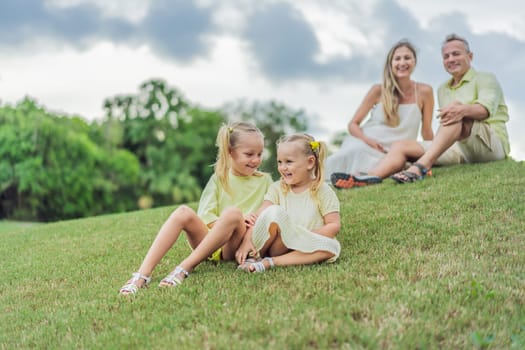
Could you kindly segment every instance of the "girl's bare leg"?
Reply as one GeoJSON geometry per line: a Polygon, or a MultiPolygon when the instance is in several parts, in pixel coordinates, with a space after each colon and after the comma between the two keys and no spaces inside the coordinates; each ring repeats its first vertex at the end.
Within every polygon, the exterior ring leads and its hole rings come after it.
{"type": "Polygon", "coordinates": [[[291,252],[279,256],[273,257],[274,264],[277,266],[307,265],[322,262],[334,256],[334,254],[327,251],[316,251],[311,253],[307,253],[298,251],[289,251],[291,252]]]}
{"type": "MultiPolygon", "coordinates": [[[[275,266],[286,266],[303,265],[307,265],[322,262],[327,260],[334,256],[334,254],[327,251],[315,251],[311,253],[307,253],[298,251],[288,251],[287,253],[280,255],[271,257],[275,266]]],[[[262,262],[266,270],[267,269],[271,268],[270,263],[268,260],[263,259],[262,262]]],[[[250,268],[252,272],[256,269],[252,266],[250,268]]]]}
{"type": "MultiPolygon", "coordinates": [[[[192,209],[186,206],[180,206],[175,210],[165,222],[159,231],[140,267],[138,271],[141,275],[150,276],[153,270],[177,240],[182,230],[186,230],[190,245],[197,246],[204,237],[208,231],[207,227],[192,209]]],[[[140,280],[137,284],[138,287],[141,287],[144,281],[140,280]]]]}
{"type": "MultiPolygon", "coordinates": [[[[242,212],[238,209],[233,207],[225,209],[219,218],[214,224],[212,228],[204,237],[187,258],[182,261],[179,265],[186,271],[190,272],[201,262],[208,258],[213,252],[222,247],[222,257],[225,261],[234,259],[234,255],[243,238],[246,231],[246,226],[242,212]]],[[[182,280],[186,277],[183,273],[179,273],[179,279],[182,280]]]]}
{"type": "MultiPolygon", "coordinates": [[[[267,256],[272,257],[275,266],[306,265],[321,262],[333,257],[333,253],[325,251],[317,251],[310,253],[306,253],[298,251],[290,251],[284,244],[282,240],[280,228],[275,222],[269,225],[269,238],[260,250],[261,256],[267,256]]],[[[263,259],[262,262],[266,270],[270,268],[270,261],[263,259]]],[[[250,271],[255,271],[255,266],[249,266],[250,271]]]]}
{"type": "Polygon", "coordinates": [[[259,252],[262,257],[267,256],[276,256],[284,254],[290,251],[284,244],[280,235],[280,228],[277,223],[271,223],[269,227],[269,236],[270,236],[263,246],[259,251],[259,252]]]}

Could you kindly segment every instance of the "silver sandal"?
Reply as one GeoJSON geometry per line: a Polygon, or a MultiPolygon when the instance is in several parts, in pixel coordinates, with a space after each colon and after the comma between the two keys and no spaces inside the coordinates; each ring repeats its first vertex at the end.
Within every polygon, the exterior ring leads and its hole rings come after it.
{"type": "Polygon", "coordinates": [[[248,260],[242,267],[238,267],[245,271],[251,273],[261,273],[274,267],[275,265],[273,259],[270,257],[266,257],[258,261],[252,261],[248,262],[248,260]],[[269,267],[265,268],[264,261],[268,261],[269,265],[269,267]],[[250,270],[250,266],[254,268],[254,270],[250,270]]]}
{"type": "Polygon", "coordinates": [[[119,294],[124,295],[136,295],[138,291],[139,288],[147,287],[151,280],[151,277],[148,277],[143,275],[138,272],[136,272],[132,274],[132,279],[127,282],[119,291],[119,294]],[[142,279],[146,282],[140,287],[136,284],[140,279],[142,279]]]}
{"type": "Polygon", "coordinates": [[[180,266],[177,266],[174,270],[159,283],[159,287],[174,287],[179,285],[189,276],[189,272],[180,266]],[[182,273],[185,277],[181,279],[180,277],[177,277],[182,273]]]}

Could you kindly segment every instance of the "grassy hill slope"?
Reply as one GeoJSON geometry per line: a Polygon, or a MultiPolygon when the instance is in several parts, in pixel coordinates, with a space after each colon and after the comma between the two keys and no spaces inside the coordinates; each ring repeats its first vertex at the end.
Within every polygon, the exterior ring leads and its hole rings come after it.
{"type": "Polygon", "coordinates": [[[525,348],[525,164],[511,161],[433,169],[435,175],[415,184],[398,185],[389,180],[380,185],[337,192],[342,204],[343,228],[339,236],[343,249],[340,259],[334,264],[274,269],[264,274],[251,275],[237,271],[234,263],[203,263],[178,289],[158,289],[157,284],[190,249],[181,238],[156,269],[151,286],[134,298],[119,297],[118,290],[140,263],[158,229],[174,207],[31,226],[1,230],[0,345],[1,349],[22,348],[115,348],[240,349],[247,348],[262,349],[491,348],[525,348]]]}

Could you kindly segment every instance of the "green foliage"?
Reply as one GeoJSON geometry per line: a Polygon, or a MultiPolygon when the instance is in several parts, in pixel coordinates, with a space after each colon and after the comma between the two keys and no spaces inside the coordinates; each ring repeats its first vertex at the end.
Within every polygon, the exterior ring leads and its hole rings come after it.
{"type": "Polygon", "coordinates": [[[265,143],[266,153],[261,168],[264,171],[272,173],[273,178],[279,178],[279,174],[276,166],[276,143],[282,135],[299,132],[304,132],[308,127],[308,117],[303,110],[293,110],[281,103],[273,101],[263,103],[255,102],[250,104],[242,100],[234,104],[227,105],[224,109],[231,119],[238,119],[254,123],[261,130],[265,137],[265,143]]]}
{"type": "Polygon", "coordinates": [[[0,222],[2,268],[5,278],[0,278],[0,330],[0,347],[8,349],[119,349],[124,348],[177,349],[523,349],[525,342],[525,311],[523,257],[525,249],[525,203],[523,199],[525,184],[525,162],[506,161],[434,169],[434,176],[413,184],[397,185],[390,179],[379,185],[336,192],[341,201],[342,229],[338,236],[342,249],[340,258],[333,264],[275,268],[263,274],[249,274],[236,270],[236,264],[228,262],[200,264],[182,285],[174,289],[158,289],[157,283],[192,251],[184,240],[180,238],[155,269],[151,286],[132,298],[119,297],[118,290],[139,266],[161,225],[174,208],[169,207],[4,230],[0,222]]]}
{"type": "Polygon", "coordinates": [[[279,177],[275,165],[275,142],[282,135],[307,129],[307,117],[303,111],[295,111],[280,103],[274,102],[248,104],[241,102],[222,111],[207,110],[191,105],[177,89],[170,87],[165,81],[152,79],[142,83],[137,94],[115,96],[104,101],[105,119],[89,124],[78,116],[61,116],[50,113],[28,98],[13,107],[9,106],[0,107],[0,218],[51,221],[140,208],[196,201],[212,173],[217,151],[215,144],[217,129],[228,119],[241,119],[255,123],[265,135],[266,149],[262,170],[272,172],[274,177],[279,177]]]}
{"type": "Polygon", "coordinates": [[[26,98],[15,107],[5,106],[0,109],[0,170],[0,217],[46,221],[100,214],[109,211],[128,210],[137,206],[130,200],[130,194],[138,179],[138,164],[133,155],[126,151],[117,151],[113,154],[109,155],[89,138],[90,126],[80,118],[62,117],[50,114],[37,105],[35,101],[26,98]]]}
{"type": "Polygon", "coordinates": [[[151,197],[156,206],[197,200],[204,185],[212,172],[210,165],[214,163],[216,151],[214,145],[217,130],[224,121],[224,116],[217,112],[211,112],[191,107],[178,90],[169,86],[162,80],[149,80],[142,84],[137,95],[116,96],[105,101],[106,119],[100,128],[104,130],[103,143],[110,147],[121,146],[134,153],[139,158],[141,169],[141,183],[140,188],[141,194],[151,197]]]}

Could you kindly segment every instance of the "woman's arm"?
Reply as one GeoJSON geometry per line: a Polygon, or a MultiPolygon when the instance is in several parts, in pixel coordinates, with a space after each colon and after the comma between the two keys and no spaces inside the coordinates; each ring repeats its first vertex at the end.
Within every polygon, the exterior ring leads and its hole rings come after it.
{"type": "Polygon", "coordinates": [[[363,132],[360,126],[361,122],[363,121],[375,104],[379,102],[381,94],[381,86],[378,84],[374,84],[367,94],[356,111],[353,117],[348,124],[348,130],[351,135],[364,141],[368,143],[367,140],[369,140],[363,132]]]}
{"type": "Polygon", "coordinates": [[[419,89],[418,91],[421,98],[421,103],[420,107],[422,114],[422,120],[421,135],[424,140],[433,140],[432,120],[434,107],[434,96],[432,87],[430,85],[419,83],[418,85],[419,89]]]}

